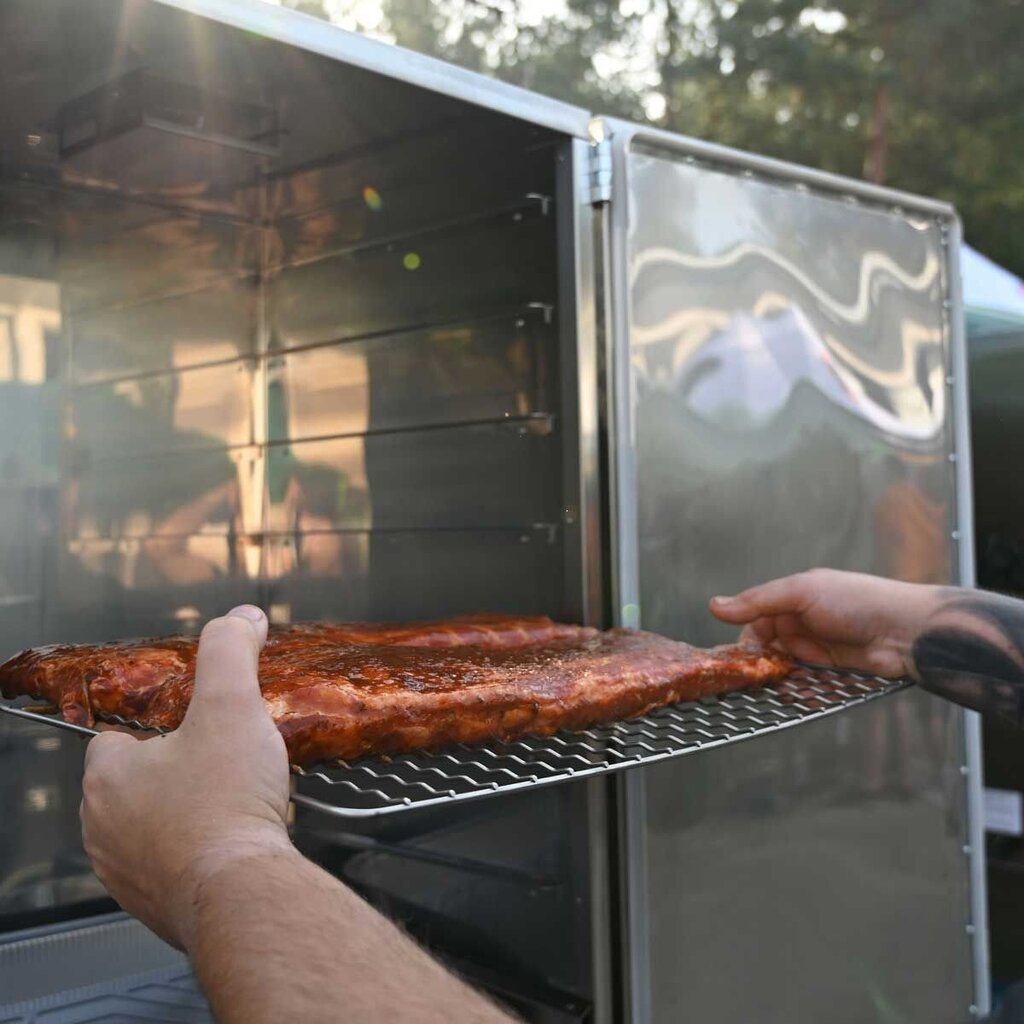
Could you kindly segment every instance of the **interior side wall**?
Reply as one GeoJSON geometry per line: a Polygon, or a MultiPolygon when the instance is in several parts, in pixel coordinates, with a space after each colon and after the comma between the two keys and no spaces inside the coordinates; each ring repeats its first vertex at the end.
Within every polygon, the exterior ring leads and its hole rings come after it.
{"type": "MultiPolygon", "coordinates": [[[[402,619],[487,610],[581,617],[582,582],[566,576],[566,545],[579,545],[578,524],[562,510],[577,504],[563,423],[560,347],[576,343],[562,332],[555,168],[561,144],[550,133],[147,3],[97,2],[94,21],[79,25],[70,2],[6,4],[0,56],[17,86],[3,103],[0,207],[0,656],[41,641],[94,640],[192,629],[236,602],[261,602],[275,619],[402,619]]],[[[296,834],[301,847],[399,916],[411,930],[495,987],[509,989],[529,1015],[554,1006],[574,1020],[585,1005],[589,983],[584,794],[571,788],[443,815],[423,815],[356,829],[300,814],[296,834]]],[[[5,829],[0,840],[0,927],[16,927],[102,905],[76,836],[81,746],[40,728],[0,722],[5,829]]]]}

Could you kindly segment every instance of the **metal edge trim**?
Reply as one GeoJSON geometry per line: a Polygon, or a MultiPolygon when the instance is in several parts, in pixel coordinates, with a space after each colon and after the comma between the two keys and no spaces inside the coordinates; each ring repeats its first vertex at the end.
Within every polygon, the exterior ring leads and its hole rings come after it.
{"type": "Polygon", "coordinates": [[[584,606],[584,623],[598,627],[603,626],[603,581],[605,577],[601,539],[602,533],[602,474],[600,440],[600,370],[597,279],[599,258],[596,248],[594,210],[589,201],[589,142],[574,139],[571,144],[572,172],[572,225],[575,254],[576,334],[577,338],[576,395],[578,410],[579,462],[579,523],[583,562],[584,606]]]}
{"type": "Polygon", "coordinates": [[[765,178],[856,198],[875,205],[896,206],[908,212],[951,218],[956,216],[955,209],[948,203],[852,178],[706,141],[613,118],[601,118],[612,137],[625,135],[631,143],[638,142],[663,149],[682,156],[751,172],[765,178]]]}
{"type": "Polygon", "coordinates": [[[43,940],[50,941],[55,937],[89,928],[101,928],[135,920],[123,911],[113,911],[109,913],[71,919],[45,925],[40,925],[11,932],[0,933],[0,950],[9,945],[35,943],[43,940]]]}
{"type": "Polygon", "coordinates": [[[612,580],[614,625],[638,628],[640,619],[635,438],[635,395],[630,353],[630,338],[632,315],[629,281],[628,239],[630,222],[628,148],[630,136],[612,136],[613,184],[608,240],[610,261],[610,327],[607,346],[610,430],[614,443],[609,453],[611,465],[611,506],[613,550],[612,580]]]}
{"type": "Polygon", "coordinates": [[[53,714],[46,714],[10,705],[0,700],[0,713],[36,723],[40,723],[90,738],[98,734],[99,730],[67,721],[61,717],[53,714]]]}
{"type": "MultiPolygon", "coordinates": [[[[946,253],[949,288],[949,327],[952,385],[955,464],[959,584],[973,588],[976,584],[974,543],[973,486],[969,413],[969,374],[960,265],[962,226],[954,210],[949,212],[947,226],[946,253]]],[[[974,1016],[984,1016],[991,1011],[991,996],[983,803],[983,766],[981,720],[977,712],[963,711],[965,789],[970,905],[969,933],[971,942],[974,980],[974,1001],[971,1011],[974,1016]]]]}
{"type": "Polygon", "coordinates": [[[241,0],[154,0],[161,4],[284,43],[459,100],[553,130],[585,139],[591,114],[585,110],[464,69],[437,59],[360,35],[300,12],[266,3],[241,0]]]}
{"type": "MultiPolygon", "coordinates": [[[[575,413],[570,419],[562,409],[562,424],[575,422],[574,439],[563,437],[563,451],[576,463],[569,483],[577,506],[575,523],[579,544],[571,562],[567,559],[568,570],[578,567],[580,578],[579,608],[583,624],[601,627],[603,605],[601,532],[602,508],[600,445],[597,259],[593,208],[589,200],[590,143],[574,138],[560,146],[557,159],[556,216],[560,237],[559,328],[562,353],[572,350],[562,370],[563,403],[572,403],[575,413]],[[569,369],[574,386],[565,377],[569,369]]],[[[611,891],[608,851],[608,796],[602,782],[593,780],[586,786],[585,801],[588,870],[592,992],[594,1024],[611,1024],[615,1017],[612,994],[611,891]]]]}
{"type": "MultiPolygon", "coordinates": [[[[610,313],[607,352],[610,434],[615,443],[609,447],[612,563],[612,615],[615,626],[640,627],[634,385],[629,344],[632,316],[629,285],[628,244],[630,207],[628,153],[635,128],[629,124],[626,131],[614,130],[610,136],[612,152],[612,198],[609,205],[610,227],[607,238],[610,279],[608,298],[610,313]]],[[[646,1024],[651,1018],[650,991],[650,963],[647,926],[646,841],[646,775],[642,772],[628,772],[619,781],[619,836],[622,919],[620,923],[624,942],[624,1003],[622,1010],[630,1024],[646,1024]]]]}

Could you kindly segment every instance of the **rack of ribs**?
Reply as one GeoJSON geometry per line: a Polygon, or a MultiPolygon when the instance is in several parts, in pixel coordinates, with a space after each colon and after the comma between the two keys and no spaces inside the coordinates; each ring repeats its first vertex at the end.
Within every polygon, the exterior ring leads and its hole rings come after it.
{"type": "MultiPolygon", "coordinates": [[[[260,686],[267,708],[284,738],[293,764],[305,766],[318,762],[533,735],[543,736],[643,714],[660,706],[778,682],[791,673],[791,661],[775,651],[739,645],[702,649],[642,631],[559,624],[546,617],[475,616],[412,624],[300,624],[272,627],[259,661],[260,686]]],[[[98,721],[122,719],[150,729],[170,730],[180,725],[191,698],[197,647],[195,637],[167,638],[85,645],[53,645],[25,651],[0,666],[0,690],[6,698],[28,695],[51,702],[67,721],[90,727],[98,721]]]]}

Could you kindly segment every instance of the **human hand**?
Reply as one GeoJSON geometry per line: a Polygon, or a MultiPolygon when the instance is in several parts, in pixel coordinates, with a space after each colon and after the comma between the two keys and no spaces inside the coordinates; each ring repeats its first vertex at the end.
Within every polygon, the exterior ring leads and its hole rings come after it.
{"type": "Polygon", "coordinates": [[[912,647],[928,619],[941,603],[943,588],[904,583],[861,574],[824,569],[817,569],[762,584],[731,598],[717,597],[710,602],[711,612],[721,620],[743,626],[741,640],[758,642],[809,662],[835,665],[892,678],[915,675],[912,647]]]}
{"type": "Polygon", "coordinates": [[[258,656],[267,634],[267,619],[257,607],[242,606],[206,624],[199,643],[193,696],[181,726],[172,734],[144,741],[124,732],[106,732],[91,740],[87,750],[81,813],[84,845],[99,879],[120,905],[173,945],[187,950],[192,940],[196,903],[203,882],[232,860],[277,851],[292,853],[286,827],[289,781],[286,747],[261,698],[257,676],[258,656]]]}

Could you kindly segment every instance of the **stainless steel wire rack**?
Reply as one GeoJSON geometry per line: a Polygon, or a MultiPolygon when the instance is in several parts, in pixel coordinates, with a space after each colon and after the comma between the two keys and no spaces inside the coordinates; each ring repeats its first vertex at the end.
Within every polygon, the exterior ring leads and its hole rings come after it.
{"type": "MultiPolygon", "coordinates": [[[[799,665],[787,679],[764,689],[739,691],[713,698],[667,706],[637,718],[623,720],[582,731],[475,745],[456,745],[439,750],[292,769],[297,778],[291,799],[297,804],[342,818],[363,818],[511,792],[622,770],[724,745],[807,722],[903,689],[910,683],[821,666],[799,665]]],[[[0,703],[0,711],[84,734],[93,734],[98,730],[64,722],[55,710],[26,707],[24,701],[0,703]]],[[[138,723],[114,718],[115,723],[141,729],[138,723]]]]}
{"type": "Polygon", "coordinates": [[[622,720],[583,731],[470,746],[458,745],[441,750],[297,769],[300,780],[292,799],[297,803],[339,817],[367,817],[504,793],[622,770],[720,746],[810,721],[910,686],[907,680],[891,680],[821,666],[799,665],[785,681],[763,689],[743,691],[664,707],[638,718],[622,720]]]}

